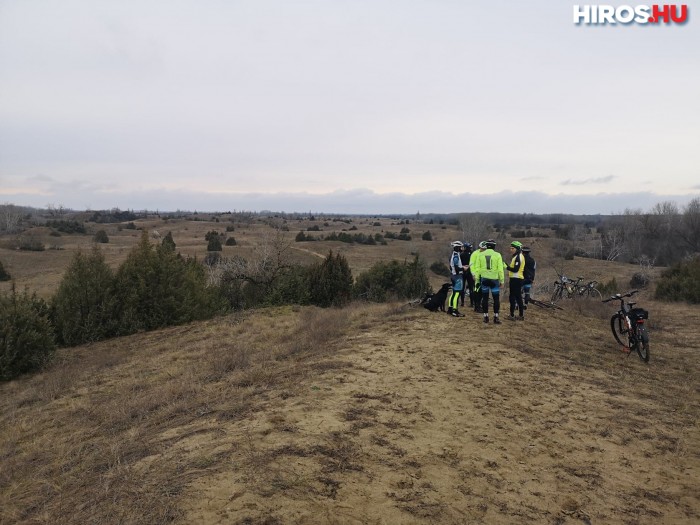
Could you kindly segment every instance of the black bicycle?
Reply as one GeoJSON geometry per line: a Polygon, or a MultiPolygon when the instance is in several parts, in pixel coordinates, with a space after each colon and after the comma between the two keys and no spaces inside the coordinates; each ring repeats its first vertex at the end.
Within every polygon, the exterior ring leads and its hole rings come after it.
{"type": "Polygon", "coordinates": [[[648,362],[650,357],[649,346],[649,336],[644,322],[648,319],[648,311],[641,308],[634,308],[635,302],[625,302],[625,298],[631,297],[636,294],[639,290],[634,290],[625,294],[617,294],[609,298],[601,301],[605,303],[612,301],[620,301],[620,309],[611,319],[611,329],[616,340],[622,347],[623,352],[629,354],[634,350],[644,362],[648,362]]]}
{"type": "MultiPolygon", "coordinates": [[[[581,297],[602,300],[602,295],[596,287],[598,282],[594,280],[590,281],[585,285],[576,284],[576,293],[581,297]]],[[[583,280],[580,277],[579,280],[583,280]]]]}

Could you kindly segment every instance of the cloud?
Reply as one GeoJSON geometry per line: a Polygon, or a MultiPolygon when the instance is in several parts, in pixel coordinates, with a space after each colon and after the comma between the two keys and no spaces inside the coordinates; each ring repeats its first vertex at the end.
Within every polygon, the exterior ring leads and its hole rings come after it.
{"type": "Polygon", "coordinates": [[[572,179],[568,179],[560,183],[560,184],[565,186],[570,185],[576,185],[599,184],[605,184],[610,182],[616,177],[613,175],[609,175],[604,177],[581,179],[576,180],[572,179]]]}

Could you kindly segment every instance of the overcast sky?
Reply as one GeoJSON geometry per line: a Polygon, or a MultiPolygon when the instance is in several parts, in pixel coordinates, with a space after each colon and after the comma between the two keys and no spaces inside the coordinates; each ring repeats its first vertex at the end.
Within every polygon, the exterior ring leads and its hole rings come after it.
{"type": "Polygon", "coordinates": [[[319,211],[345,213],[391,213],[492,211],[610,213],[629,207],[647,209],[663,199],[682,204],[700,193],[700,18],[691,2],[689,21],[682,25],[577,26],[573,22],[573,0],[492,0],[0,0],[0,202],[43,207],[49,204],[77,208],[319,211]]]}

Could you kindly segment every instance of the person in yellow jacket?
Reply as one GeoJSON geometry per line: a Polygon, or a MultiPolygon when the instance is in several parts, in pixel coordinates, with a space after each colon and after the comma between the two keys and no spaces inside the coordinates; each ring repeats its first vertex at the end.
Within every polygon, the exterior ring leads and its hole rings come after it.
{"type": "Polygon", "coordinates": [[[473,269],[476,282],[481,284],[482,302],[483,320],[484,324],[489,322],[489,291],[493,298],[494,324],[500,324],[499,314],[500,308],[500,288],[504,283],[504,267],[501,254],[495,251],[496,242],[491,239],[485,242],[486,248],[484,251],[479,251],[476,260],[476,268],[473,269]]]}
{"type": "Polygon", "coordinates": [[[522,243],[518,241],[513,241],[510,245],[510,249],[512,258],[510,262],[506,267],[509,272],[509,295],[510,311],[509,320],[516,320],[515,314],[515,307],[517,303],[519,314],[517,320],[524,320],[524,306],[522,294],[522,289],[524,282],[525,258],[522,252],[522,243]]]}
{"type": "Polygon", "coordinates": [[[481,286],[480,282],[476,277],[475,271],[479,254],[483,252],[486,248],[486,241],[481,241],[478,246],[479,249],[472,252],[469,262],[469,270],[472,276],[472,280],[474,281],[474,285],[471,291],[473,298],[473,303],[475,312],[482,313],[482,305],[481,286]]]}

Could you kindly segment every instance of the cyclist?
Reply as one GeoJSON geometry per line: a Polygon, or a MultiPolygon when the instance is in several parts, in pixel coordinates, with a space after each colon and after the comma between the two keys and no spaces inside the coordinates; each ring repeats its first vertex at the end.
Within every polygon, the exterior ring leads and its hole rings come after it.
{"type": "Polygon", "coordinates": [[[504,283],[504,268],[501,254],[495,251],[496,243],[494,240],[490,239],[485,243],[486,249],[478,254],[475,272],[475,278],[477,283],[481,283],[483,318],[484,324],[489,322],[488,312],[489,292],[493,295],[494,324],[502,324],[499,318],[500,302],[500,288],[504,283]]]}
{"type": "Polygon", "coordinates": [[[486,248],[486,241],[481,241],[478,246],[479,249],[474,251],[471,256],[469,265],[470,269],[470,273],[473,281],[471,297],[473,298],[473,304],[475,312],[482,313],[481,290],[481,282],[476,278],[475,271],[479,254],[483,252],[486,248]]]}
{"type": "Polygon", "coordinates": [[[519,313],[518,320],[524,320],[524,308],[522,294],[522,290],[524,279],[525,259],[522,253],[522,243],[518,241],[513,241],[510,245],[510,249],[512,258],[509,265],[506,265],[510,275],[509,282],[509,295],[510,311],[509,320],[516,320],[515,313],[515,308],[517,303],[519,313]]]}
{"type": "Polygon", "coordinates": [[[525,263],[523,275],[524,279],[523,281],[524,307],[526,310],[527,305],[530,301],[530,290],[535,279],[536,269],[536,262],[531,255],[531,248],[527,246],[523,246],[522,249],[523,255],[525,259],[525,263]]]}
{"type": "Polygon", "coordinates": [[[455,317],[463,317],[465,316],[458,311],[458,302],[460,294],[463,288],[463,279],[462,274],[464,271],[460,255],[464,244],[460,241],[453,241],[451,244],[453,251],[450,257],[450,264],[451,278],[453,291],[450,297],[448,311],[447,313],[455,317]]]}
{"type": "Polygon", "coordinates": [[[464,270],[462,274],[463,278],[463,288],[461,292],[461,306],[465,307],[465,295],[468,295],[470,299],[470,307],[474,308],[474,300],[473,296],[474,280],[470,270],[469,272],[472,250],[472,245],[468,242],[463,242],[463,249],[460,255],[462,265],[464,270]]]}

